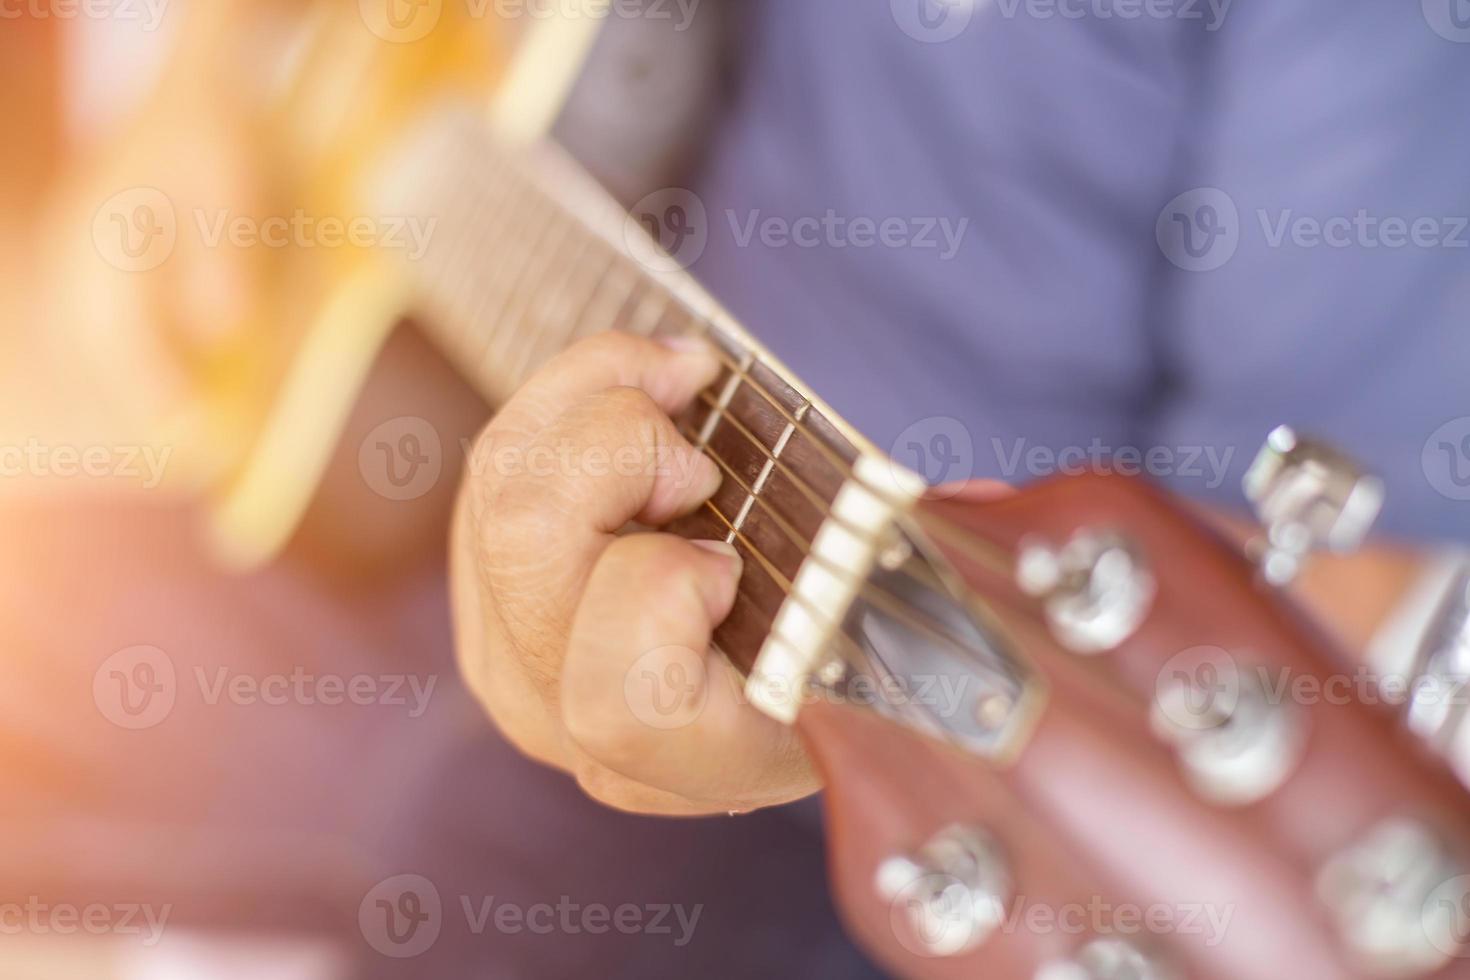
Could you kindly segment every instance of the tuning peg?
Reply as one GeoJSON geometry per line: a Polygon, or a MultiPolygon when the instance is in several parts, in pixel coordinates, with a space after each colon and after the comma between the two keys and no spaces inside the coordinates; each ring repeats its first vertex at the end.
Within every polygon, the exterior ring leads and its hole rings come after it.
{"type": "Polygon", "coordinates": [[[1326,444],[1301,437],[1290,427],[1280,426],[1272,432],[1244,478],[1244,490],[1266,532],[1264,539],[1255,544],[1263,575],[1270,583],[1283,586],[1296,577],[1308,552],[1323,548],[1343,554],[1359,548],[1376,520],[1384,500],[1383,481],[1363,471],[1353,460],[1326,444]]]}
{"type": "Polygon", "coordinates": [[[917,853],[892,855],[878,867],[874,883],[879,896],[891,902],[895,915],[908,922],[898,938],[909,951],[925,957],[949,957],[961,955],[979,947],[1003,922],[1015,890],[1011,870],[999,843],[987,831],[975,826],[951,825],[933,836],[917,853]]]}

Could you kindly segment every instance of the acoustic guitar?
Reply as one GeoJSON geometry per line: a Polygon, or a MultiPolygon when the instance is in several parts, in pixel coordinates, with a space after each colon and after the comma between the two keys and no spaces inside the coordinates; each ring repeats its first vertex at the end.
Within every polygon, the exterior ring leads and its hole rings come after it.
{"type": "MultiPolygon", "coordinates": [[[[312,26],[268,127],[300,177],[299,199],[340,213],[432,216],[438,223],[426,254],[343,249],[312,280],[316,314],[279,363],[244,387],[273,390],[271,415],[251,427],[251,454],[223,491],[216,537],[236,563],[263,561],[289,534],[361,379],[391,326],[406,312],[493,405],[564,346],[600,330],[708,337],[724,371],[678,424],[724,470],[725,483],[702,510],[669,530],[733,543],[746,560],[737,603],[714,642],[745,674],[750,702],[799,729],[824,777],[834,886],[854,935],[897,976],[1098,980],[1470,977],[1470,801],[1451,773],[1381,708],[1299,695],[1346,668],[1340,656],[1280,590],[1311,547],[1351,548],[1366,532],[1377,506],[1377,484],[1330,450],[1280,429],[1252,471],[1249,488],[1265,520],[1261,546],[1247,556],[1148,483],[1104,474],[1057,479],[990,502],[931,490],[854,431],[703,291],[677,260],[698,224],[684,194],[666,191],[627,211],[545,133],[600,23],[587,12],[540,19],[518,49],[459,4],[311,4],[312,26]]],[[[1446,664],[1420,662],[1429,679],[1446,664]]]]}

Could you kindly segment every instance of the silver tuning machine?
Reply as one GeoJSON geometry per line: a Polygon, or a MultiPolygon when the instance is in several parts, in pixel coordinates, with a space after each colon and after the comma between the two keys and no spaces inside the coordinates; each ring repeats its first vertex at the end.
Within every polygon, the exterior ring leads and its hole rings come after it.
{"type": "Polygon", "coordinates": [[[924,957],[955,957],[978,948],[1005,920],[1015,889],[1011,868],[999,843],[986,831],[976,826],[951,825],[933,836],[917,853],[892,855],[877,868],[874,883],[879,896],[889,901],[896,937],[911,952],[924,957]]]}
{"type": "Polygon", "coordinates": [[[1363,471],[1352,459],[1326,444],[1301,437],[1291,427],[1280,426],[1272,432],[1244,478],[1244,490],[1266,534],[1252,546],[1265,579],[1276,586],[1286,585],[1298,575],[1308,553],[1320,549],[1346,554],[1359,548],[1379,515],[1384,499],[1383,481],[1363,471]]]}
{"type": "Polygon", "coordinates": [[[1092,656],[1115,649],[1132,635],[1148,616],[1156,590],[1156,582],[1141,552],[1118,531],[1082,528],[1059,547],[1039,538],[1028,538],[1020,544],[1015,581],[1024,593],[1043,601],[1048,623],[1054,636],[1072,652],[1092,656]]]}

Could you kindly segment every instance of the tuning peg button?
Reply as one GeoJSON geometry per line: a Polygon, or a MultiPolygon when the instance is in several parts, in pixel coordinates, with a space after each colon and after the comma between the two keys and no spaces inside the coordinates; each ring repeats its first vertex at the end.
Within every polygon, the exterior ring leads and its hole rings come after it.
{"type": "Polygon", "coordinates": [[[1308,552],[1323,548],[1343,554],[1359,548],[1380,513],[1384,498],[1383,481],[1364,472],[1352,459],[1324,443],[1300,437],[1292,428],[1283,425],[1272,432],[1244,478],[1244,490],[1264,528],[1266,537],[1253,545],[1265,578],[1273,584],[1284,585],[1296,577],[1308,552]]]}
{"type": "Polygon", "coordinates": [[[978,948],[1004,921],[1015,889],[1010,867],[998,842],[987,832],[975,826],[953,825],[938,832],[915,853],[894,855],[885,860],[875,872],[875,886],[880,896],[891,903],[894,930],[903,947],[918,955],[928,957],[954,957],[978,948]]]}
{"type": "Polygon", "coordinates": [[[1043,601],[1052,634],[1072,652],[1090,656],[1116,649],[1141,626],[1151,607],[1157,585],[1141,553],[1128,539],[1116,531],[1081,528],[1059,547],[1036,536],[1021,542],[1015,573],[1018,586],[1027,594],[1043,601]]]}

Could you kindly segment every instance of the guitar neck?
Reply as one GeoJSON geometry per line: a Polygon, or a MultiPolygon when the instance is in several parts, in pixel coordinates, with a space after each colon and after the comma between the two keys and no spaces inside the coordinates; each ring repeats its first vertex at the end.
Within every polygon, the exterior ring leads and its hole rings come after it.
{"type": "Polygon", "coordinates": [[[823,404],[709,297],[585,171],[554,145],[508,151],[478,119],[445,120],[412,142],[407,156],[392,162],[386,212],[433,216],[438,222],[425,255],[409,265],[424,329],[463,375],[495,405],[504,401],[528,375],[569,344],[601,330],[620,329],[644,335],[703,335],[713,343],[724,365],[720,376],[677,422],[685,435],[719,464],[727,478],[708,505],[670,529],[688,537],[727,540],[743,553],[746,568],[734,610],[715,639],[732,661],[749,670],[767,641],[787,647],[779,656],[804,661],[818,657],[844,618],[893,513],[914,496],[911,485],[895,492],[893,469],[879,453],[823,404]],[[840,531],[842,554],[829,563],[806,561],[840,531]],[[877,474],[878,489],[854,474],[877,474]],[[834,564],[844,564],[846,576],[833,575],[834,564]],[[783,618],[794,635],[782,640],[783,618]]]}

